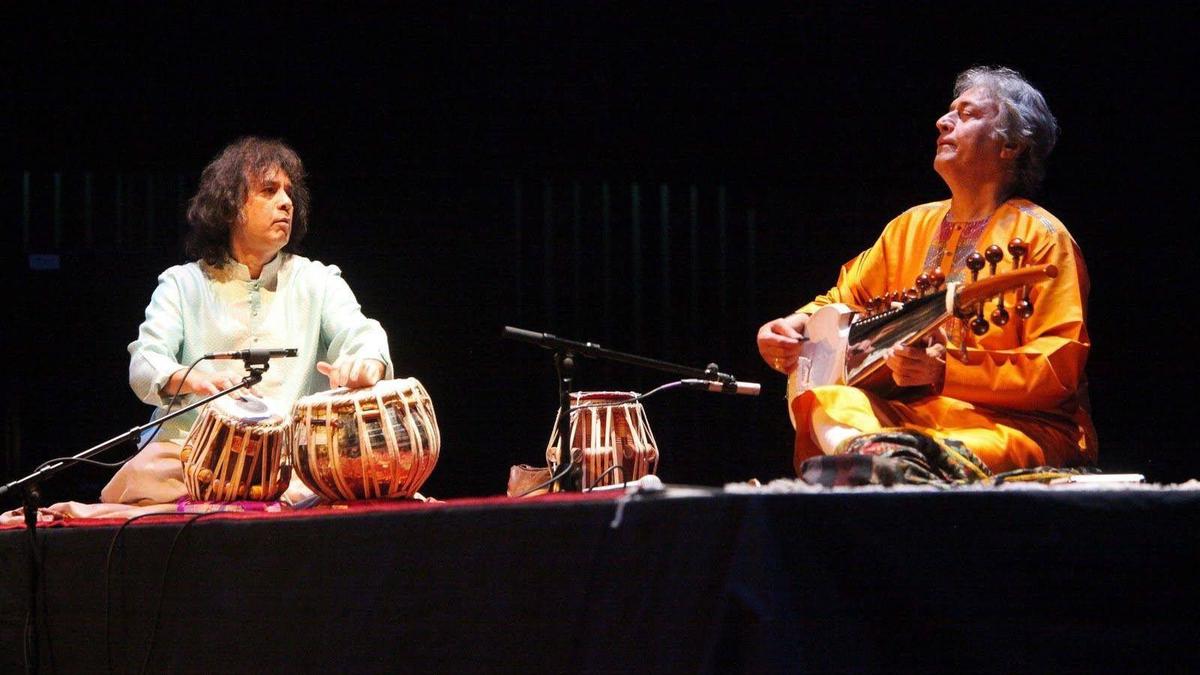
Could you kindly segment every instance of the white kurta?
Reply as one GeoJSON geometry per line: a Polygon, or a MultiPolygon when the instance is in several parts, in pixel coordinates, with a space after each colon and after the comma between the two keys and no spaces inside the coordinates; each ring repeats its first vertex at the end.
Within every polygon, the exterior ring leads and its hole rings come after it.
{"type": "MultiPolygon", "coordinates": [[[[216,268],[200,261],[172,267],[161,274],[135,341],[130,344],[130,385],[140,399],[158,407],[153,417],[163,414],[171,392],[161,391],[172,374],[209,352],[261,348],[298,348],[298,357],[271,359],[269,370],[255,390],[287,407],[302,395],[328,389],[328,379],[315,370],[315,362],[347,356],[378,359],[386,364],[385,379],[394,377],[385,331],[378,322],[363,315],[361,308],[338,267],[280,252],[253,281],[246,266],[235,262],[216,268]]],[[[155,435],[156,440],[182,440],[197,416],[195,411],[166,422],[155,435]]],[[[240,360],[201,361],[195,369],[211,371],[227,370],[241,376],[246,372],[240,360]]],[[[175,408],[193,399],[187,395],[175,408]]]]}

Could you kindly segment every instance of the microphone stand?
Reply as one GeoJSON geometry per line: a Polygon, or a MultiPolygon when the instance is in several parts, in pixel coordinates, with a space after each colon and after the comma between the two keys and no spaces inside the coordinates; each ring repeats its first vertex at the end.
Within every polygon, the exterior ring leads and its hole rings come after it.
{"type": "Polygon", "coordinates": [[[570,417],[570,392],[575,366],[575,355],[568,350],[556,350],[554,354],[558,386],[559,411],[557,420],[559,441],[559,466],[562,472],[559,482],[559,488],[563,491],[582,491],[582,468],[575,466],[570,451],[570,417]]]}
{"type": "Polygon", "coordinates": [[[248,373],[240,383],[171,413],[134,428],[70,457],[39,468],[28,475],[0,487],[0,497],[12,491],[20,490],[22,494],[24,522],[29,535],[30,553],[30,591],[29,622],[25,637],[31,659],[30,672],[36,674],[38,654],[37,625],[37,596],[40,580],[39,552],[36,527],[40,494],[38,490],[39,483],[63,470],[77,460],[88,459],[108,449],[135,440],[145,431],[230,393],[259,383],[269,367],[267,355],[261,358],[246,359],[245,363],[248,373]]]}
{"type": "Polygon", "coordinates": [[[581,468],[575,465],[570,446],[570,389],[574,373],[575,358],[580,356],[589,358],[619,362],[690,377],[719,382],[726,387],[736,387],[736,380],[732,375],[720,372],[717,364],[711,363],[703,370],[604,348],[592,342],[580,342],[559,338],[554,335],[505,326],[501,337],[530,343],[553,351],[557,375],[559,400],[558,425],[560,477],[558,483],[560,491],[583,491],[581,468]]]}

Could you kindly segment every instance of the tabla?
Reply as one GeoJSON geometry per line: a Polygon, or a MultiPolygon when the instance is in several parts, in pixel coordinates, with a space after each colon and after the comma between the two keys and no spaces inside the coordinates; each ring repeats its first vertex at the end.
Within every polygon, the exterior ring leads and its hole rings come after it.
{"type": "Polygon", "coordinates": [[[292,474],[287,452],[291,423],[281,408],[271,401],[245,393],[241,398],[226,396],[215,400],[206,405],[190,430],[181,453],[185,486],[191,499],[201,501],[270,500],[278,498],[287,488],[292,474]]]}
{"type": "Polygon", "coordinates": [[[426,391],[417,379],[383,380],[368,388],[352,390],[341,388],[306,396],[295,403],[292,410],[294,429],[291,444],[293,464],[299,477],[314,492],[330,500],[346,500],[408,497],[413,495],[429,477],[439,456],[440,436],[432,403],[426,391]]]}
{"type": "MultiPolygon", "coordinates": [[[[659,455],[657,446],[643,407],[636,399],[637,392],[576,392],[571,394],[572,405],[570,414],[571,454],[582,465],[582,484],[585,489],[636,480],[656,471],[659,455]]],[[[547,460],[556,473],[559,459],[558,434],[558,419],[556,419],[547,449],[547,460]]]]}

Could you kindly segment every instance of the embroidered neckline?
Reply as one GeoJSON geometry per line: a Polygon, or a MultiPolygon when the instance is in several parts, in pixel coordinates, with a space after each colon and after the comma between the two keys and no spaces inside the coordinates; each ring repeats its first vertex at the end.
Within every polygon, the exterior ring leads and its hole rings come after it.
{"type": "Polygon", "coordinates": [[[991,215],[985,217],[980,219],[959,221],[951,220],[947,212],[944,222],[951,225],[956,225],[964,227],[972,227],[982,225],[991,219],[991,215]]]}
{"type": "Polygon", "coordinates": [[[943,270],[949,281],[961,281],[966,257],[980,239],[988,223],[992,221],[995,213],[981,219],[965,221],[951,221],[947,210],[930,243],[923,268],[928,269],[938,268],[943,270]],[[954,243],[952,254],[947,258],[947,245],[954,243]]]}

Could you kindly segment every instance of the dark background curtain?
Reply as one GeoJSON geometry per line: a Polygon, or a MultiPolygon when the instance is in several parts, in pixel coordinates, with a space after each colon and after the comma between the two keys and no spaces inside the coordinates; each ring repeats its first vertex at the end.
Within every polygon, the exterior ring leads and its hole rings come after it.
{"type": "MultiPolygon", "coordinates": [[[[444,437],[442,459],[425,491],[440,497],[501,493],[509,464],[542,462],[556,403],[550,353],[499,338],[501,326],[513,325],[699,367],[708,363],[766,386],[757,400],[672,391],[646,402],[668,482],[709,484],[790,475],[791,437],[780,378],[761,364],[753,341],[756,328],[831,286],[842,263],[872,243],[886,222],[909,206],[948,196],[931,165],[936,120],[950,100],[953,75],[972,64],[1008,64],[1021,70],[1044,92],[1064,131],[1039,201],[1066,223],[1083,249],[1092,275],[1090,381],[1104,468],[1178,482],[1197,474],[1186,424],[1196,363],[1183,351],[1195,305],[1187,255],[1195,244],[1192,192],[1189,44],[1181,16],[1169,8],[1063,3],[985,8],[934,4],[914,8],[814,2],[780,11],[729,4],[638,9],[595,6],[413,9],[373,4],[324,9],[225,4],[189,9],[88,5],[0,9],[5,40],[0,97],[0,249],[7,300],[0,329],[4,352],[0,469],[5,482],[50,457],[73,453],[142,422],[150,412],[127,389],[127,351],[160,270],[186,260],[182,251],[183,209],[203,165],[225,144],[244,133],[283,137],[299,151],[311,173],[314,209],[307,255],[340,266],[367,311],[387,328],[399,374],[420,378],[432,395],[444,437]]],[[[585,360],[576,381],[579,389],[649,390],[668,376],[585,360]]],[[[110,472],[79,468],[46,485],[47,499],[93,500],[110,472]]]]}

